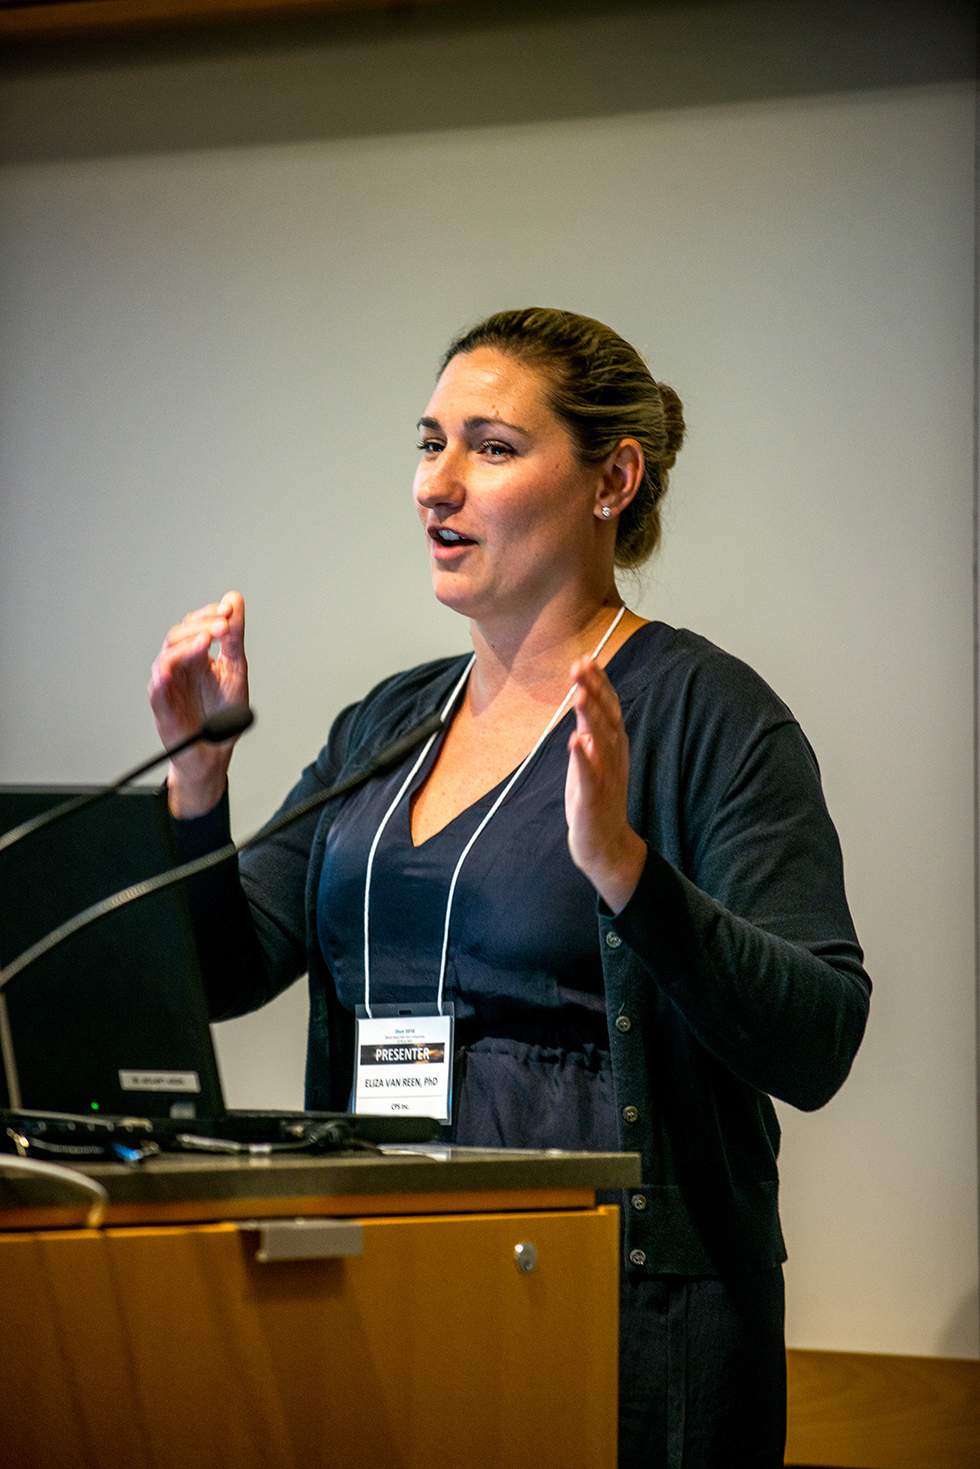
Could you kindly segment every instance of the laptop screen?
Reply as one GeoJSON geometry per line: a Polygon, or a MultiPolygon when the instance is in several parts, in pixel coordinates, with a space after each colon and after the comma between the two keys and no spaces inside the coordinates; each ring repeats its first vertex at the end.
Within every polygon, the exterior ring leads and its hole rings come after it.
{"type": "MultiPolygon", "coordinates": [[[[23,1108],[35,1110],[162,1117],[220,1116],[224,1110],[199,967],[182,885],[175,885],[131,903],[79,932],[12,979],[5,991],[23,1108]]],[[[110,894],[177,864],[164,790],[133,786],[24,838],[0,856],[0,961],[7,963],[70,917],[110,894]]],[[[0,833],[39,813],[83,792],[83,787],[0,786],[0,833]]],[[[10,1105],[6,1078],[0,1067],[0,1106],[10,1105]]]]}

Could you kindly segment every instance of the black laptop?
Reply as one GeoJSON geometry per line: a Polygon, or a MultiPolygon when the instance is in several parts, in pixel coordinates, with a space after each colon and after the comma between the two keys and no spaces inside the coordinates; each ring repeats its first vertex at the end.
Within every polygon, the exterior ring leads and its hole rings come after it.
{"type": "MultiPolygon", "coordinates": [[[[79,932],[14,977],[4,989],[23,1114],[62,1114],[94,1124],[81,1130],[94,1137],[112,1118],[133,1117],[150,1120],[150,1135],[164,1138],[182,1132],[253,1141],[303,1138],[304,1122],[329,1114],[236,1112],[225,1109],[208,1020],[203,986],[183,885],[177,883],[121,908],[79,932]]],[[[164,789],[133,786],[55,822],[0,853],[0,963],[7,964],[60,924],[105,897],[178,864],[164,789]]],[[[80,787],[0,786],[0,833],[85,791],[80,787]]],[[[350,1118],[350,1132],[377,1141],[425,1141],[439,1132],[427,1118],[350,1118]]],[[[4,1067],[0,1067],[0,1110],[11,1108],[4,1067]]],[[[50,1137],[60,1130],[40,1124],[50,1137]]]]}

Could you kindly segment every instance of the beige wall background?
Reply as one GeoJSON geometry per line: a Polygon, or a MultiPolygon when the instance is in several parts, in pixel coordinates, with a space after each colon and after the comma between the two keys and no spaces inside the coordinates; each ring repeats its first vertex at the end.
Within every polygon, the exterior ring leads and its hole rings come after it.
{"type": "MultiPolygon", "coordinates": [[[[629,101],[568,116],[378,130],[291,124],[303,137],[207,141],[205,96],[236,99],[285,117],[298,75],[348,77],[396,42],[364,30],[246,54],[91,54],[84,70],[23,63],[0,79],[8,163],[0,170],[0,780],[93,781],[111,777],[155,744],[143,693],[149,664],[169,622],[232,585],[246,593],[256,726],[236,755],[232,795],[240,835],[262,821],[322,742],[334,712],[393,669],[466,646],[466,628],[432,601],[410,499],[415,424],[445,340],[462,326],[505,304],[554,303],[603,318],[633,340],[686,401],[690,438],[675,471],[665,552],[626,598],[646,615],[693,627],[756,666],[794,709],[816,748],[845,851],[849,894],[876,987],[869,1035],[844,1092],[815,1116],[782,1108],[790,1345],[844,1350],[978,1356],[973,807],[973,92],[950,76],[864,88],[759,87],[760,96],[629,101]],[[139,146],[120,144],[138,96],[158,99],[139,146]],[[175,143],[164,120],[184,99],[199,121],[175,143]]],[[[301,984],[264,1012],[216,1028],[222,1070],[233,1105],[300,1105],[306,999],[301,984]]],[[[447,56],[479,65],[479,29],[449,34],[443,25],[391,53],[423,94],[438,90],[447,56]]],[[[709,19],[758,23],[765,6],[693,6],[689,41],[709,19]]],[[[610,55],[623,45],[625,21],[613,16],[605,33],[610,55]]]]}

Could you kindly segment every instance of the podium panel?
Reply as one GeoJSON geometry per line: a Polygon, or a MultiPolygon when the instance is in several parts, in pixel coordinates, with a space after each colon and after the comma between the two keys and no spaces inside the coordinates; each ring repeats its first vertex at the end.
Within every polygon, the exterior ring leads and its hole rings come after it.
{"type": "Polygon", "coordinates": [[[363,1251],[331,1258],[266,1259],[260,1220],[183,1225],[21,1231],[0,1235],[0,1292],[5,1320],[0,1346],[0,1465],[15,1469],[403,1469],[614,1469],[616,1452],[618,1269],[618,1210],[603,1207],[565,1210],[364,1217],[340,1247],[363,1251]]]}

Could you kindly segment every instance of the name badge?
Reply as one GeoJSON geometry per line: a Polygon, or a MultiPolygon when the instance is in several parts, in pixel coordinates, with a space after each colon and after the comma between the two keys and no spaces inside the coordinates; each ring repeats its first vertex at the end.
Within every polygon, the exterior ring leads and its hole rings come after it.
{"type": "Polygon", "coordinates": [[[447,1003],[441,1016],[434,1006],[373,1006],[371,1019],[362,1005],[355,1011],[355,1075],[353,1109],[357,1115],[405,1115],[430,1117],[447,1124],[451,1119],[453,1040],[453,1006],[447,1003]]]}

